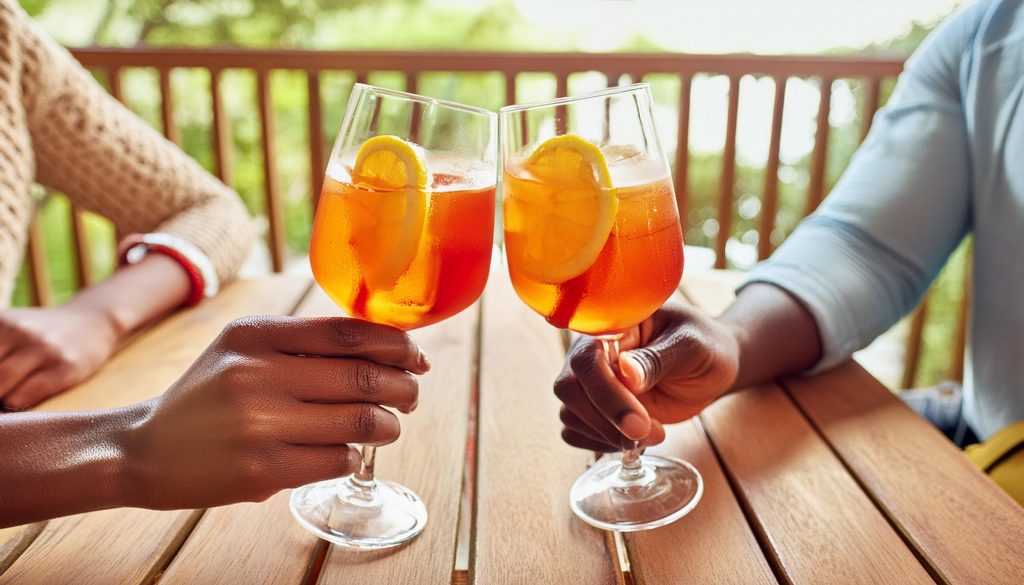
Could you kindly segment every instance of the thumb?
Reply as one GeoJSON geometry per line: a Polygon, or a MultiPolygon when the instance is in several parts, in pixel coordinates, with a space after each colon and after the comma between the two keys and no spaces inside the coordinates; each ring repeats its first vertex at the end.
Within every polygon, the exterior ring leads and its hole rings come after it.
{"type": "Polygon", "coordinates": [[[649,345],[622,352],[619,357],[619,364],[623,383],[634,394],[645,393],[658,384],[664,375],[699,359],[701,355],[707,353],[708,349],[695,339],[674,333],[658,337],[649,345]]]}

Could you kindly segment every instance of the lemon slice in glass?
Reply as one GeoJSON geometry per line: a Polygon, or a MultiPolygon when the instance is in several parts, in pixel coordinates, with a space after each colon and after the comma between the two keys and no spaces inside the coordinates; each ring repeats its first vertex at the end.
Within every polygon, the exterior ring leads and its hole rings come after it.
{"type": "Polygon", "coordinates": [[[387,290],[393,288],[402,274],[406,272],[416,256],[424,227],[427,208],[429,178],[422,148],[396,136],[380,135],[368,139],[361,145],[352,168],[353,200],[367,215],[353,221],[353,244],[364,279],[371,290],[387,290]]]}
{"type": "Polygon", "coordinates": [[[515,233],[517,242],[510,259],[523,274],[533,280],[550,284],[561,284],[584,273],[596,261],[612,230],[619,203],[604,154],[596,145],[576,135],[561,135],[543,142],[522,164],[523,178],[506,187],[508,194],[504,202],[506,229],[515,233]]]}

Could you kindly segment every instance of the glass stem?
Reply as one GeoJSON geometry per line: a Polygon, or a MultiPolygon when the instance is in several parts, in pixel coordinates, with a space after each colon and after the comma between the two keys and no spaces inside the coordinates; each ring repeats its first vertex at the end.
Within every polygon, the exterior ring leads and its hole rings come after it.
{"type": "MultiPolygon", "coordinates": [[[[641,450],[639,441],[633,440],[631,446],[624,446],[621,461],[620,477],[627,480],[640,478],[644,473],[640,455],[641,450]]],[[[611,369],[617,378],[622,379],[619,363],[620,348],[619,344],[622,334],[598,336],[611,369]]]]}
{"type": "Polygon", "coordinates": [[[361,461],[359,470],[354,473],[351,477],[351,482],[354,484],[364,488],[373,488],[375,485],[374,470],[376,447],[369,445],[363,445],[361,451],[361,461]]]}

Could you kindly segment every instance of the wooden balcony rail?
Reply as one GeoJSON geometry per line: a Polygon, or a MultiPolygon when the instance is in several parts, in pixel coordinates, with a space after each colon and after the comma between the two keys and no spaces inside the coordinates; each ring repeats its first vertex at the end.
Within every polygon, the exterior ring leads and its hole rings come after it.
{"type": "MultiPolygon", "coordinates": [[[[641,54],[304,51],[164,48],[84,48],[71,51],[88,68],[105,72],[111,94],[123,102],[122,71],[135,68],[155,69],[158,73],[163,132],[171,141],[180,142],[180,133],[175,121],[170,79],[173,69],[206,69],[210,76],[214,172],[229,186],[233,181],[230,131],[221,86],[223,71],[240,69],[255,72],[262,158],[264,163],[264,206],[268,221],[268,245],[274,272],[284,269],[286,258],[283,209],[275,160],[274,113],[269,76],[272,71],[287,70],[306,72],[308,92],[310,203],[315,208],[326,162],[327,137],[323,135],[322,72],[350,72],[362,83],[374,72],[396,72],[404,76],[406,89],[416,93],[421,73],[497,72],[505,79],[504,104],[517,101],[517,77],[524,73],[546,73],[554,76],[557,96],[568,95],[571,74],[602,71],[610,87],[625,79],[637,81],[652,73],[677,76],[681,85],[677,105],[679,115],[674,158],[674,179],[681,216],[686,221],[689,195],[691,94],[695,75],[724,75],[729,81],[726,127],[717,210],[718,231],[714,243],[716,268],[726,268],[726,246],[734,231],[734,210],[736,206],[737,140],[741,79],[746,76],[770,77],[775,83],[768,154],[758,224],[757,258],[762,259],[771,254],[779,204],[780,149],[787,81],[791,78],[816,78],[820,94],[804,214],[812,212],[827,193],[826,174],[833,81],[853,79],[866,85],[859,137],[867,135],[873,114],[881,103],[883,82],[900,74],[903,63],[901,58],[858,56],[788,56],[641,54]]],[[[29,250],[31,289],[36,303],[48,303],[49,296],[38,228],[32,231],[29,250]]],[[[73,246],[80,286],[91,282],[88,242],[75,209],[73,246]]],[[[920,347],[921,326],[914,324],[910,346],[920,347]]],[[[907,355],[911,379],[916,371],[916,356],[907,355]]]]}

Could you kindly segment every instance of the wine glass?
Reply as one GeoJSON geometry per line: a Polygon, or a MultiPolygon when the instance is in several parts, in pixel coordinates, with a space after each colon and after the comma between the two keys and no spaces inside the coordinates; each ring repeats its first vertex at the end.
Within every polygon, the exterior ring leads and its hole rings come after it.
{"type": "MultiPolygon", "coordinates": [[[[354,317],[407,330],[439,322],[465,309],[481,295],[487,279],[492,249],[496,180],[496,114],[487,110],[357,83],[329,160],[310,243],[310,262],[315,279],[333,301],[354,317]]],[[[290,509],[300,524],[323,539],[349,548],[376,549],[396,546],[413,538],[424,529],[428,514],[418,495],[402,485],[374,478],[375,447],[363,446],[361,468],[350,476],[300,487],[291,493],[290,509]]]]}
{"type": "MultiPolygon", "coordinates": [[[[647,84],[636,84],[574,97],[502,108],[500,115],[503,213],[506,255],[511,279],[518,296],[552,325],[597,337],[612,371],[619,377],[619,341],[624,332],[648,318],[677,289],[683,269],[683,243],[669,166],[655,130],[651,95],[647,84]]],[[[598,461],[579,477],[570,491],[570,507],[583,521],[606,530],[637,531],[659,527],[682,517],[695,507],[703,493],[703,480],[693,465],[675,458],[642,454],[637,441],[624,447],[621,458],[598,461]]]]}

